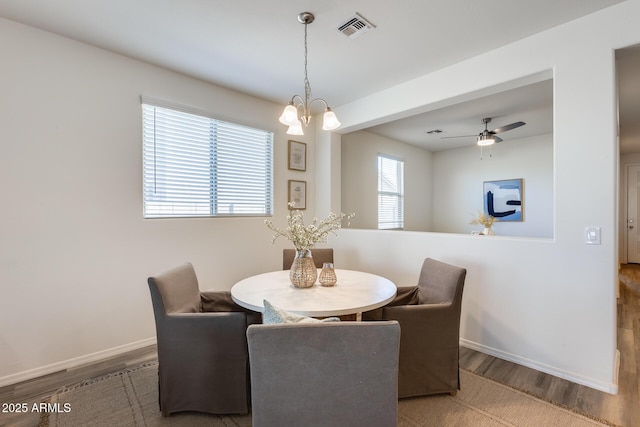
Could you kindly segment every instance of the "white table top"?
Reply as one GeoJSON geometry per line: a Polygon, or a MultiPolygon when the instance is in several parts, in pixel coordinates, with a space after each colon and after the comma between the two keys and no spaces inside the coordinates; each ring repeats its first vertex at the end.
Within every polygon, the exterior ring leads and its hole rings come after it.
{"type": "Polygon", "coordinates": [[[265,273],[250,277],[237,282],[231,289],[232,299],[239,305],[248,309],[260,312],[264,311],[263,300],[267,300],[276,307],[305,316],[315,317],[336,316],[363,312],[384,306],[395,297],[397,289],[393,282],[383,277],[372,274],[357,271],[336,269],[337,282],[335,286],[329,287],[320,286],[317,282],[312,288],[297,288],[292,285],[289,279],[289,270],[284,270],[265,273]]]}

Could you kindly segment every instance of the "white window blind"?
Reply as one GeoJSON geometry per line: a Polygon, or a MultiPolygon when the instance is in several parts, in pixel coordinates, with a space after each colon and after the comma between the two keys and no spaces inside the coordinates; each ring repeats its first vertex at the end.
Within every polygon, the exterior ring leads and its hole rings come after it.
{"type": "Polygon", "coordinates": [[[378,229],[402,229],[404,226],[404,162],[384,155],[378,155],[378,229]]]}
{"type": "Polygon", "coordinates": [[[143,152],[144,218],[222,216],[259,216],[272,214],[272,165],[273,133],[211,118],[143,103],[143,152]]]}

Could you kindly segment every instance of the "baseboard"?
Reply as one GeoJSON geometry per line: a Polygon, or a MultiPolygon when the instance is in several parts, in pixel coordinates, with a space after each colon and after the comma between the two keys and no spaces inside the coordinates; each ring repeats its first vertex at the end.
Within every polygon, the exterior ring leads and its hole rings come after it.
{"type": "Polygon", "coordinates": [[[579,384],[598,390],[611,394],[617,394],[618,390],[617,384],[603,382],[568,371],[556,368],[552,366],[532,360],[513,354],[464,339],[460,339],[460,344],[464,347],[474,350],[511,362],[573,382],[579,384]]]}
{"type": "Polygon", "coordinates": [[[622,265],[621,263],[618,263],[618,280],[615,282],[617,283],[616,288],[616,299],[618,299],[620,298],[621,288],[620,272],[622,265]]]}
{"type": "Polygon", "coordinates": [[[615,357],[614,378],[615,383],[613,384],[612,389],[615,389],[615,392],[612,391],[612,394],[618,394],[619,374],[621,355],[620,350],[616,349],[615,357]]]}
{"type": "Polygon", "coordinates": [[[82,356],[33,369],[2,377],[0,377],[0,387],[16,384],[23,381],[29,380],[64,370],[76,368],[80,366],[98,361],[156,344],[156,336],[128,344],[108,349],[82,356]]]}

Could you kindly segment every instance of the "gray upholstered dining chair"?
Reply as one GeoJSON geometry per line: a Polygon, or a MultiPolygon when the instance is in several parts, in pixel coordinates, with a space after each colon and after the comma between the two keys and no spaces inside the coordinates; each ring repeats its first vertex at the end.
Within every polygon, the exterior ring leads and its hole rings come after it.
{"type": "Polygon", "coordinates": [[[456,394],[460,387],[459,376],[459,337],[461,306],[466,269],[428,258],[424,260],[417,286],[398,287],[397,297],[387,306],[370,312],[363,313],[363,320],[398,320],[402,331],[400,347],[398,389],[400,398],[405,397],[445,393],[456,394]]]}
{"type": "Polygon", "coordinates": [[[352,426],[383,427],[397,426],[397,397],[398,352],[400,329],[397,322],[334,322],[324,323],[252,325],[247,329],[251,377],[252,427],[312,426],[317,427],[352,426]]]}
{"type": "MultiPolygon", "coordinates": [[[[333,263],[333,248],[317,248],[311,250],[312,255],[316,268],[322,268],[324,263],[333,263]]],[[[289,270],[292,264],[296,253],[295,249],[283,249],[283,270],[289,270]]]]}
{"type": "Polygon", "coordinates": [[[196,275],[192,264],[186,263],[171,270],[148,279],[156,326],[159,367],[159,404],[163,416],[182,411],[191,411],[221,414],[230,413],[247,413],[249,400],[248,353],[246,338],[247,325],[262,321],[259,313],[247,312],[233,302],[229,292],[200,292],[196,275]]]}

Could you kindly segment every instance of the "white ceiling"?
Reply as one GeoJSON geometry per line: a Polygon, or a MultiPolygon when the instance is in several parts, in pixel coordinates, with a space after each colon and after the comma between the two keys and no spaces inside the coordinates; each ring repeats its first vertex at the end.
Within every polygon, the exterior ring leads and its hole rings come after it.
{"type": "MultiPolygon", "coordinates": [[[[452,105],[447,107],[372,127],[365,130],[384,136],[416,145],[432,151],[439,151],[473,145],[476,140],[475,136],[484,129],[481,119],[487,117],[492,118],[489,130],[522,120],[526,125],[498,135],[505,141],[552,133],[553,129],[553,81],[548,79],[492,94],[452,105]],[[443,133],[435,134],[427,134],[427,132],[438,128],[443,133]],[[466,138],[450,138],[457,135],[473,135],[466,138]]],[[[618,86],[620,149],[621,154],[640,152],[640,72],[640,46],[633,46],[616,51],[616,63],[618,86]]]]}
{"type": "Polygon", "coordinates": [[[447,150],[475,144],[479,133],[485,129],[482,118],[491,118],[488,131],[519,121],[525,122],[526,125],[497,135],[505,142],[510,140],[545,134],[551,134],[553,130],[553,81],[548,79],[543,81],[496,93],[436,110],[368,128],[367,131],[435,151],[447,150]],[[426,132],[439,129],[442,133],[430,134],[426,132]]]}
{"type": "MultiPolygon", "coordinates": [[[[322,2],[310,0],[192,0],[170,1],[146,0],[0,0],[0,16],[135,58],[265,99],[284,104],[295,94],[303,94],[303,25],[296,20],[300,12],[309,11],[315,14],[315,22],[308,26],[309,78],[314,96],[322,97],[335,107],[474,56],[618,3],[624,0],[429,0],[404,0],[393,2],[382,0],[326,0],[322,2]],[[338,26],[353,16],[356,11],[377,27],[355,39],[349,39],[337,30],[338,26]]],[[[476,134],[484,128],[480,120],[484,117],[494,117],[489,129],[520,120],[527,122],[527,126],[499,135],[505,139],[527,136],[531,132],[550,133],[552,114],[544,109],[546,89],[539,93],[533,88],[523,88],[514,93],[502,93],[496,98],[436,111],[418,118],[408,119],[396,128],[406,129],[411,122],[416,122],[415,133],[424,138],[424,131],[439,128],[446,132],[440,135],[476,134]],[[536,102],[523,103],[523,96],[536,102]]],[[[434,137],[432,149],[445,147],[440,137],[434,137]]],[[[390,128],[377,127],[376,132],[391,132],[390,128]]],[[[448,147],[463,142],[447,139],[448,147]]]]}

